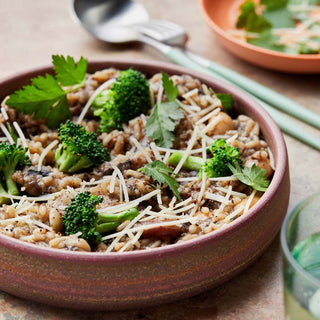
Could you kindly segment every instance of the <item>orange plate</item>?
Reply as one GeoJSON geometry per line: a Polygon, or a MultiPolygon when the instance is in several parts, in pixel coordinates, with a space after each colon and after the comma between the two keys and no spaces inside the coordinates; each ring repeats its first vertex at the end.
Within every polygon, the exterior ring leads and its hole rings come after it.
{"type": "Polygon", "coordinates": [[[207,23],[216,35],[220,43],[229,51],[235,55],[249,62],[262,67],[278,71],[293,73],[320,73],[320,54],[304,54],[296,55],[279,52],[262,48],[237,39],[227,33],[226,30],[233,29],[235,26],[237,18],[239,14],[239,6],[246,0],[199,0],[201,8],[207,23]]]}

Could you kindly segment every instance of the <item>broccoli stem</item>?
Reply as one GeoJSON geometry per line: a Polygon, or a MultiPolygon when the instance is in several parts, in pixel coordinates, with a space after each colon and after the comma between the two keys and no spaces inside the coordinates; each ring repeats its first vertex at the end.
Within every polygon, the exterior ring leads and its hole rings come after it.
{"type": "MultiPolygon", "coordinates": [[[[0,205],[4,204],[9,202],[9,198],[1,196],[0,199],[0,205]]],[[[7,194],[7,192],[3,187],[1,183],[0,184],[0,193],[3,194],[7,194]]]]}
{"type": "MultiPolygon", "coordinates": [[[[204,163],[202,158],[193,156],[188,156],[185,161],[182,167],[184,169],[189,170],[193,170],[200,171],[204,163]]],[[[178,164],[181,160],[184,154],[181,152],[174,152],[170,157],[168,161],[169,163],[169,165],[175,166],[179,165],[178,164]]]]}
{"type": "Polygon", "coordinates": [[[98,214],[98,218],[99,222],[118,222],[120,223],[126,220],[131,220],[136,217],[139,213],[139,210],[135,207],[117,214],[98,214]]]}
{"type": "MultiPolygon", "coordinates": [[[[13,174],[15,170],[12,168],[6,168],[6,170],[4,170],[4,175],[6,183],[7,189],[8,190],[7,192],[12,195],[19,195],[19,191],[16,184],[13,180],[12,178],[12,174],[13,174]]],[[[16,163],[14,163],[14,168],[16,167],[16,163]]]]}
{"type": "Polygon", "coordinates": [[[98,214],[98,222],[96,228],[96,229],[99,233],[103,233],[111,231],[117,228],[123,221],[130,220],[130,221],[136,217],[139,213],[139,210],[134,207],[126,211],[116,214],[98,214]]]}
{"type": "Polygon", "coordinates": [[[58,165],[60,170],[64,172],[74,173],[83,169],[88,168],[92,165],[92,163],[89,159],[88,157],[83,156],[79,156],[75,154],[73,154],[64,149],[62,143],[56,151],[56,162],[58,165]]]}
{"type": "Polygon", "coordinates": [[[116,222],[118,221],[114,222],[110,222],[99,224],[96,227],[96,231],[101,234],[104,233],[111,231],[117,228],[120,224],[120,222],[116,222]]]}

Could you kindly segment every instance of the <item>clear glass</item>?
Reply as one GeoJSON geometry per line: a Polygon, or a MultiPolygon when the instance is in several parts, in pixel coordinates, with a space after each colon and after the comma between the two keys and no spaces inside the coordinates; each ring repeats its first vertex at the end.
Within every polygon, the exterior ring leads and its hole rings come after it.
{"type": "MultiPolygon", "coordinates": [[[[286,218],[282,226],[281,233],[281,242],[283,253],[283,270],[284,296],[286,320],[320,320],[320,273],[311,273],[303,268],[295,259],[292,254],[292,250],[302,241],[309,243],[310,236],[314,235],[312,239],[320,233],[320,192],[309,197],[298,205],[286,218]]],[[[308,255],[313,254],[309,247],[304,247],[304,259],[308,259],[308,255]]],[[[320,240],[313,248],[317,245],[320,251],[320,240]]],[[[316,267],[319,272],[319,263],[316,267]]],[[[318,262],[320,261],[320,256],[318,262]]]]}

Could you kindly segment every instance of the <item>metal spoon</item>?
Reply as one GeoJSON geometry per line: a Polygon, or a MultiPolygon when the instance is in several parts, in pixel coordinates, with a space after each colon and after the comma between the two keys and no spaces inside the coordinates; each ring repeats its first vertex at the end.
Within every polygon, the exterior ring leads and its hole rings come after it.
{"type": "Polygon", "coordinates": [[[105,42],[116,44],[136,41],[146,43],[159,49],[164,47],[160,44],[153,41],[154,39],[169,45],[180,46],[184,46],[187,39],[186,31],[181,27],[175,24],[166,21],[165,24],[159,21],[155,24],[156,28],[160,23],[160,28],[156,31],[152,25],[145,26],[145,22],[149,22],[149,16],[142,4],[129,0],[72,0],[72,4],[71,9],[74,14],[74,18],[91,34],[96,38],[105,42]],[[156,32],[161,30],[161,26],[166,29],[166,33],[156,32]]]}

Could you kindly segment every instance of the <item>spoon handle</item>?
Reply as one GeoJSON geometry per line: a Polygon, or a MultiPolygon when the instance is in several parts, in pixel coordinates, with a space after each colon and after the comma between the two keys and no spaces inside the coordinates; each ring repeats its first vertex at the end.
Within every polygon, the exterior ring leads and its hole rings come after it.
{"type": "Polygon", "coordinates": [[[235,84],[243,89],[247,91],[271,105],[292,116],[316,128],[320,129],[320,115],[314,112],[307,109],[303,106],[288,98],[275,91],[236,72],[228,68],[188,51],[184,52],[193,60],[197,62],[206,68],[212,71],[235,84]]]}
{"type": "MultiPolygon", "coordinates": [[[[291,122],[289,118],[266,103],[260,99],[254,96],[249,93],[250,96],[258,101],[267,111],[272,117],[281,129],[284,132],[288,134],[306,144],[320,151],[320,139],[317,137],[307,132],[306,130],[295,123],[291,122]]],[[[193,60],[181,50],[171,47],[169,47],[164,53],[169,59],[178,64],[189,68],[209,75],[233,85],[238,85],[237,83],[233,83],[228,79],[225,78],[221,75],[215,72],[211,68],[207,68],[199,64],[193,60]]]]}

